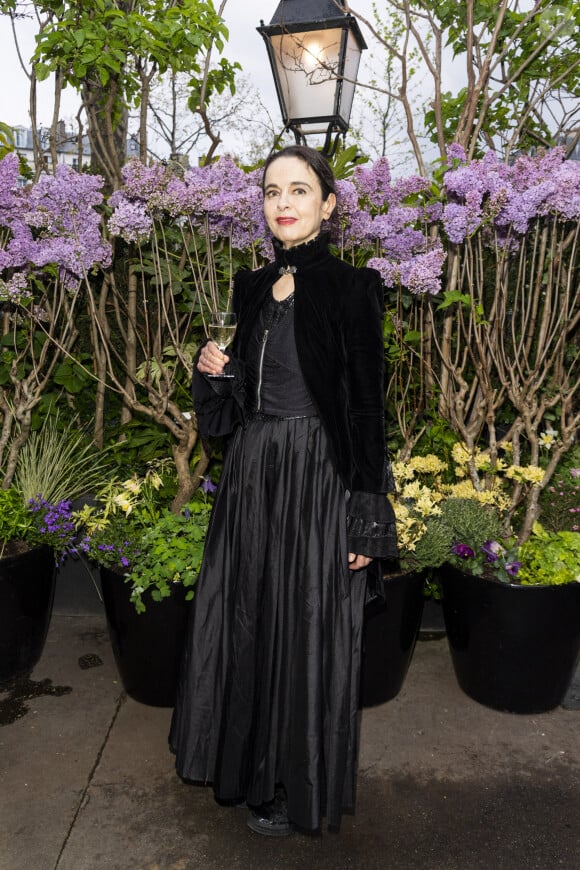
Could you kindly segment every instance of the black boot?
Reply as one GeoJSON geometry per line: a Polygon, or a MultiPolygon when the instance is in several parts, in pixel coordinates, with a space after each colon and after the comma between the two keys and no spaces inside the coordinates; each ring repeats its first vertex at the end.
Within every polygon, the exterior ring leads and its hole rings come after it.
{"type": "Polygon", "coordinates": [[[291,835],[293,831],[293,827],[288,817],[286,796],[284,790],[277,788],[274,800],[257,807],[251,808],[247,820],[247,826],[254,832],[264,836],[283,837],[291,835]]]}

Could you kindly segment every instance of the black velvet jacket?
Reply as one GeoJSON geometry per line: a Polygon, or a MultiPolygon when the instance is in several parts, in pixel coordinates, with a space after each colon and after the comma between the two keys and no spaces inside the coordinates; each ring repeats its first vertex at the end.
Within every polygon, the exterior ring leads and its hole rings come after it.
{"type": "MultiPolygon", "coordinates": [[[[303,376],[331,444],[337,470],[351,496],[349,504],[349,549],[366,555],[396,558],[393,510],[383,493],[394,489],[384,442],[384,347],[382,330],[383,291],[379,273],[370,269],[357,269],[329,254],[327,235],[323,234],[311,242],[286,250],[275,242],[276,261],[256,271],[240,271],[235,278],[233,306],[238,318],[238,327],[231,355],[243,365],[249,340],[259,311],[278,277],[280,266],[295,266],[294,328],[297,350],[303,376]]],[[[227,435],[239,423],[243,423],[243,398],[238,388],[222,383],[210,382],[196,371],[194,375],[194,400],[200,431],[205,435],[227,435]]]]}

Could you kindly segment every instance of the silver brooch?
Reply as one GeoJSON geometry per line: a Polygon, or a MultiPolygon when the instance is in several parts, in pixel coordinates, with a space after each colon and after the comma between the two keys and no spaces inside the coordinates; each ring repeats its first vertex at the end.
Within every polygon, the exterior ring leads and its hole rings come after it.
{"type": "Polygon", "coordinates": [[[279,268],[278,273],[281,276],[295,274],[297,270],[297,266],[289,265],[285,266],[279,268]]]}

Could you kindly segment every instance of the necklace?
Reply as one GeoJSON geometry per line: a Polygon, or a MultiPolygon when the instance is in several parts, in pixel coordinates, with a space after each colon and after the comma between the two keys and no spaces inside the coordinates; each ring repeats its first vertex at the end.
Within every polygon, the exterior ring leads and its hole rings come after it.
{"type": "Polygon", "coordinates": [[[286,265],[288,266],[283,266],[279,268],[278,273],[281,276],[295,274],[297,270],[297,267],[292,265],[286,265]]]}

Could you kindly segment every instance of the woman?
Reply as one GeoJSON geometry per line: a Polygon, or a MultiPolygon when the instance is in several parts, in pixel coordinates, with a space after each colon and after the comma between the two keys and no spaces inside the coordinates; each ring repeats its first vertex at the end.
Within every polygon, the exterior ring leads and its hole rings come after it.
{"type": "Polygon", "coordinates": [[[362,626],[367,568],[374,557],[396,557],[394,517],[384,493],[389,489],[390,475],[384,449],[382,291],[380,277],[374,270],[354,268],[331,255],[321,225],[330,219],[336,205],[334,179],[326,159],[313,149],[293,145],[269,157],[263,170],[264,214],[274,238],[276,261],[254,272],[244,271],[236,276],[233,305],[239,320],[230,364],[237,373],[235,383],[207,378],[220,373],[229,359],[210,341],[201,350],[194,379],[194,396],[199,428],[204,435],[233,435],[227,450],[195,596],[191,628],[170,736],[178,773],[185,779],[212,783],[217,800],[226,803],[248,803],[248,827],[267,836],[286,836],[295,828],[317,832],[324,816],[330,829],[339,828],[342,812],[354,806],[357,746],[357,715],[362,626]]]}

